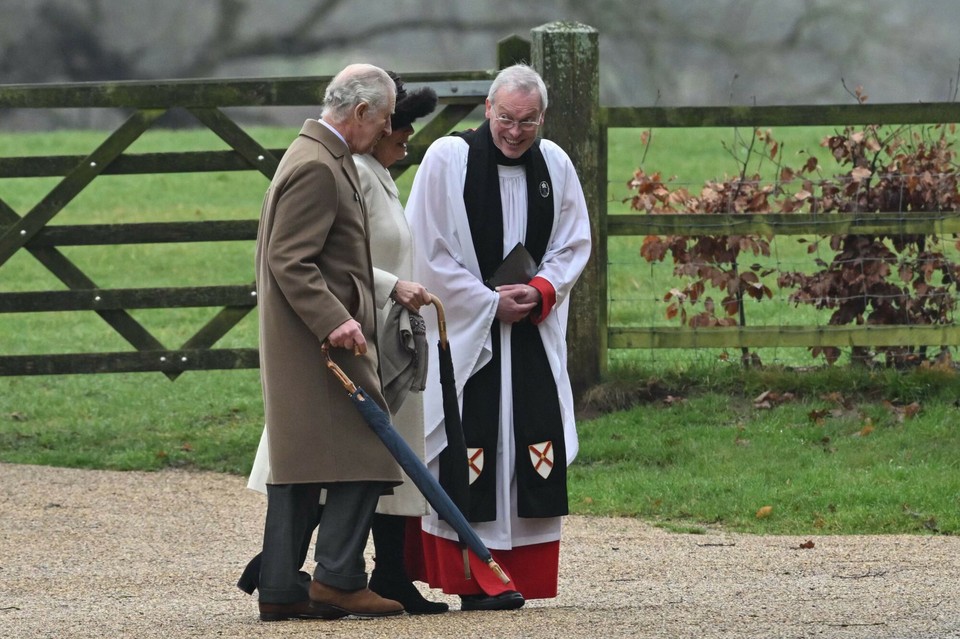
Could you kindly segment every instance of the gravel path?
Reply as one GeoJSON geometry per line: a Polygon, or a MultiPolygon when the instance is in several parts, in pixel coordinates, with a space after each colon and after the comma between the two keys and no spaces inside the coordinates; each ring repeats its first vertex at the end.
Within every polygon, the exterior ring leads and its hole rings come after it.
{"type": "Polygon", "coordinates": [[[451,602],[452,613],[430,617],[406,616],[381,620],[258,622],[255,602],[233,586],[246,559],[258,549],[264,509],[263,497],[245,489],[242,478],[217,474],[177,472],[145,473],[92,471],[0,464],[0,636],[22,639],[66,637],[73,639],[115,637],[178,639],[189,637],[409,637],[417,639],[487,637],[561,638],[596,637],[745,638],[749,637],[900,638],[960,637],[960,538],[927,536],[813,537],[814,548],[801,548],[806,538],[750,536],[720,533],[689,535],[669,533],[635,520],[569,517],[562,545],[560,597],[530,602],[518,612],[457,612],[457,599],[431,592],[429,596],[451,602]]]}

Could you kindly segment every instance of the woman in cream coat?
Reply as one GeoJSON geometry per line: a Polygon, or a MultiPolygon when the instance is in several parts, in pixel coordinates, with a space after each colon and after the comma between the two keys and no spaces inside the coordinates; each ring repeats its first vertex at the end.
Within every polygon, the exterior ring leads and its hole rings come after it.
{"type": "MultiPolygon", "coordinates": [[[[413,243],[396,184],[388,171],[389,167],[406,156],[407,141],[414,131],[413,121],[432,112],[438,103],[434,90],[425,87],[412,92],[405,91],[401,80],[392,73],[397,86],[397,104],[391,119],[392,134],[380,139],[371,153],[354,157],[369,218],[370,250],[374,267],[374,300],[377,307],[378,333],[383,338],[386,329],[384,323],[391,306],[398,303],[414,311],[429,300],[429,295],[421,285],[411,281],[413,265],[413,243]]],[[[375,566],[371,574],[369,588],[382,596],[401,602],[410,614],[433,614],[447,611],[447,604],[425,600],[408,577],[404,565],[404,549],[408,524],[419,539],[420,517],[429,513],[427,502],[413,483],[406,476],[403,485],[395,488],[393,494],[381,497],[372,526],[375,566]]],[[[402,404],[391,416],[392,423],[404,439],[422,459],[424,455],[423,403],[419,393],[408,393],[402,404]]],[[[265,493],[269,467],[268,443],[263,433],[248,483],[249,488],[265,493]]],[[[255,586],[256,559],[245,572],[237,586],[250,593],[255,586]]]]}

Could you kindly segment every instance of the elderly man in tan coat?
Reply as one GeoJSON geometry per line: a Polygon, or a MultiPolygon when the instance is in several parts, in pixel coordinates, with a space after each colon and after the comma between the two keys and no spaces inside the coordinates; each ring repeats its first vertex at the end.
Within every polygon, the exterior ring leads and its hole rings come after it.
{"type": "Polygon", "coordinates": [[[378,374],[372,264],[370,259],[367,215],[352,154],[369,152],[380,137],[391,133],[390,117],[395,105],[395,84],[386,72],[372,65],[349,65],[327,87],[320,121],[308,119],[281,161],[264,199],[258,236],[256,258],[262,387],[270,448],[270,472],[259,591],[259,617],[267,621],[295,618],[335,618],[351,615],[367,617],[400,614],[403,606],[368,590],[363,552],[379,496],[402,481],[399,467],[351,403],[339,381],[325,367],[320,345],[327,340],[333,360],[385,410],[378,374]],[[319,519],[313,579],[300,571],[302,541],[316,523],[318,504],[325,488],[326,504],[319,519]]]}

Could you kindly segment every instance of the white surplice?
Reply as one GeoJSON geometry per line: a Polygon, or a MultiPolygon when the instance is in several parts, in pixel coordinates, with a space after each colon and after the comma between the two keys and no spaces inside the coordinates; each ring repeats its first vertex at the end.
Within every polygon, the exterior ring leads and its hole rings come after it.
{"type": "MultiPolygon", "coordinates": [[[[483,284],[469,228],[463,196],[469,145],[461,138],[452,136],[438,139],[430,146],[417,172],[406,209],[415,245],[414,278],[440,298],[446,311],[447,334],[453,359],[461,411],[464,385],[471,375],[491,360],[491,331],[499,296],[483,284]]],[[[558,392],[568,466],[578,452],[572,392],[567,371],[566,329],[569,293],[588,260],[591,248],[588,212],[575,168],[565,152],[547,139],[539,143],[553,184],[554,220],[547,248],[537,275],[549,281],[556,291],[556,304],[539,328],[558,392]]],[[[562,518],[519,518],[516,505],[515,464],[531,462],[515,459],[513,427],[510,342],[511,327],[501,323],[501,393],[497,475],[497,520],[472,524],[488,548],[501,550],[559,540],[562,518]]],[[[527,183],[523,166],[499,166],[499,177],[503,214],[503,255],[525,238],[527,219],[527,183]]],[[[446,445],[438,367],[431,366],[424,396],[426,456],[433,474],[438,475],[438,454],[446,445]]],[[[423,519],[423,527],[429,534],[456,540],[456,533],[434,513],[423,519]]],[[[438,338],[437,318],[425,313],[428,343],[435,344],[438,338]]]]}

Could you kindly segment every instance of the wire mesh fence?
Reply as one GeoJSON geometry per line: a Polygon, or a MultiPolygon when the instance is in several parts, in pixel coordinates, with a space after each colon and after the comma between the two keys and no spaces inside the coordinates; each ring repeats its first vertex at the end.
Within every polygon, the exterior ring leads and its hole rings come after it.
{"type": "Polygon", "coordinates": [[[955,346],[957,284],[960,279],[960,218],[955,211],[958,194],[956,172],[877,173],[853,170],[851,175],[815,179],[683,182],[655,180],[636,181],[631,211],[615,213],[608,218],[607,271],[608,339],[611,365],[627,361],[657,367],[743,362],[802,367],[830,362],[877,361],[902,366],[949,361],[955,346]]]}

